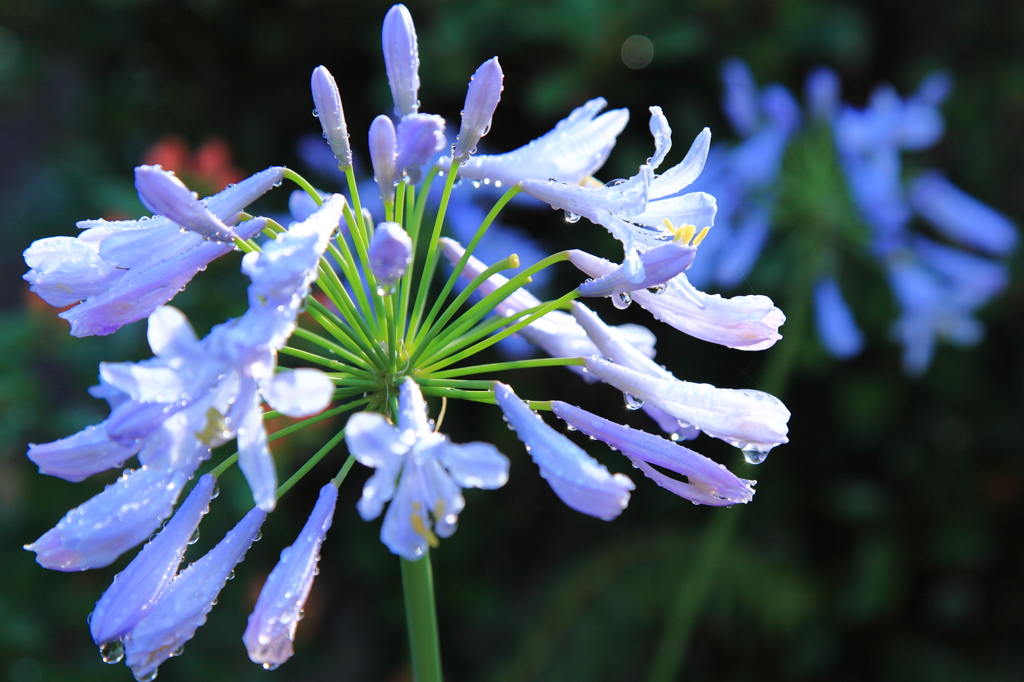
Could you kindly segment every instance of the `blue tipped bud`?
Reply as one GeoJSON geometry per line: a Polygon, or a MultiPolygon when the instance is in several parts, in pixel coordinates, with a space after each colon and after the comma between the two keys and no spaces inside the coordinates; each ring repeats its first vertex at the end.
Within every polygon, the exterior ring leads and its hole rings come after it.
{"type": "Polygon", "coordinates": [[[453,154],[454,159],[457,164],[463,163],[475,152],[477,143],[489,131],[494,113],[503,89],[503,74],[497,58],[493,57],[481,65],[474,74],[469,84],[464,109],[462,113],[462,123],[453,154]]]}
{"type": "Polygon", "coordinates": [[[395,127],[388,117],[382,115],[375,118],[369,128],[369,142],[371,161],[383,203],[390,203],[394,201],[395,191],[394,187],[396,174],[397,147],[395,127]]]}
{"type": "Polygon", "coordinates": [[[369,254],[370,268],[378,284],[382,286],[389,287],[399,280],[404,274],[412,258],[412,240],[397,222],[383,222],[377,227],[369,246],[369,254]]]}
{"type": "Polygon", "coordinates": [[[319,66],[314,70],[311,80],[311,86],[315,109],[314,114],[319,118],[325,139],[328,141],[341,169],[346,170],[352,167],[352,155],[348,133],[339,91],[334,78],[324,66],[319,66]]]}
{"type": "Polygon", "coordinates": [[[382,41],[386,70],[395,105],[395,116],[400,118],[417,113],[419,105],[418,92],[420,82],[418,74],[419,64],[417,38],[412,18],[407,8],[401,4],[396,4],[389,11],[384,20],[382,32],[382,41]]]}

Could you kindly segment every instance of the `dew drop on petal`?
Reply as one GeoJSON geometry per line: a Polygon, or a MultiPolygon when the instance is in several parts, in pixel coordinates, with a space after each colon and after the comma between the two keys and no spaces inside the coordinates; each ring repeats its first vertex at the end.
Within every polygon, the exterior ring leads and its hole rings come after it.
{"type": "Polygon", "coordinates": [[[757,449],[757,447],[752,445],[748,445],[742,448],[743,456],[747,463],[756,465],[765,461],[768,455],[768,451],[764,451],[757,449]]]}
{"type": "Polygon", "coordinates": [[[580,215],[567,210],[563,212],[564,214],[565,221],[569,223],[576,223],[580,220],[581,216],[580,215]]]}
{"type": "Polygon", "coordinates": [[[628,291],[611,296],[612,302],[615,307],[621,310],[628,308],[632,302],[632,296],[628,291]]]}
{"type": "Polygon", "coordinates": [[[198,541],[200,536],[200,532],[197,527],[189,539],[187,543],[189,545],[193,545],[198,541]]]}
{"type": "Polygon", "coordinates": [[[641,409],[644,404],[644,400],[637,398],[630,394],[626,393],[622,395],[624,395],[624,399],[627,409],[635,411],[641,409]]]}
{"type": "Polygon", "coordinates": [[[99,649],[101,657],[104,663],[111,664],[115,664],[124,659],[124,649],[122,640],[118,639],[109,641],[101,645],[99,649]]]}

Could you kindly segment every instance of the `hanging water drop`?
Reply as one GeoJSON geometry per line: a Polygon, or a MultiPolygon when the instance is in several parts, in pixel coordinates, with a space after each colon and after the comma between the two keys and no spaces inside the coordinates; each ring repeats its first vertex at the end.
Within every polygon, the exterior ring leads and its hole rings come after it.
{"type": "Polygon", "coordinates": [[[769,451],[765,450],[766,451],[759,450],[755,445],[747,445],[742,448],[743,456],[747,463],[755,465],[762,463],[766,460],[769,451]]]}
{"type": "Polygon", "coordinates": [[[124,649],[122,639],[108,641],[101,645],[99,649],[101,657],[104,663],[111,664],[119,663],[124,657],[124,649]]]}
{"type": "Polygon", "coordinates": [[[198,528],[196,528],[189,539],[187,543],[189,545],[193,545],[198,541],[200,536],[200,532],[198,528]]]}
{"type": "Polygon", "coordinates": [[[157,678],[158,672],[158,668],[142,675],[135,676],[136,682],[151,682],[157,678]]]}
{"type": "Polygon", "coordinates": [[[276,670],[279,666],[279,664],[275,664],[267,662],[263,662],[262,667],[266,670],[276,670]]]}
{"type": "Polygon", "coordinates": [[[312,115],[315,117],[319,117],[319,113],[317,109],[315,107],[312,111],[312,115]]]}
{"type": "Polygon", "coordinates": [[[625,292],[616,294],[611,297],[613,305],[617,308],[621,310],[628,308],[632,302],[632,295],[628,292],[625,292]]]}
{"type": "Polygon", "coordinates": [[[581,216],[579,214],[566,210],[564,214],[565,221],[569,223],[576,223],[580,220],[581,216]]]}
{"type": "Polygon", "coordinates": [[[664,284],[659,284],[648,288],[647,291],[654,295],[659,295],[663,293],[666,289],[668,285],[664,284]]]}
{"type": "Polygon", "coordinates": [[[624,401],[627,409],[635,411],[641,409],[644,404],[644,400],[637,398],[631,394],[625,393],[624,396],[624,401]]]}

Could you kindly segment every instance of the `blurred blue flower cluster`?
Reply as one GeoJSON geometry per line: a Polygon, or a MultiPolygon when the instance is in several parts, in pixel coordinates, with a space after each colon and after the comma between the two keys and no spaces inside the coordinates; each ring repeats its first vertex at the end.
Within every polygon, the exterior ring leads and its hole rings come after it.
{"type": "MultiPolygon", "coordinates": [[[[938,170],[906,171],[902,154],[930,149],[942,138],[945,125],[939,108],[951,89],[951,77],[940,71],[927,76],[912,95],[902,98],[890,84],[877,86],[863,109],[841,101],[839,76],[829,68],[814,69],[806,79],[804,111],[789,90],[776,82],[759,89],[748,65],[736,58],[723,65],[723,110],[741,142],[712,147],[705,171],[693,187],[714,195],[718,202],[717,222],[702,245],[702,254],[687,274],[697,287],[715,283],[726,288],[739,285],[755,266],[773,228],[796,231],[800,245],[789,254],[813,269],[808,281],[818,338],[828,354],[843,360],[855,357],[864,349],[866,338],[839,284],[847,260],[865,258],[885,277],[899,313],[890,334],[903,348],[903,369],[912,376],[928,370],[938,338],[970,347],[983,337],[983,327],[974,315],[1006,287],[1010,275],[1005,260],[1018,243],[1017,229],[1005,216],[960,190],[938,170]],[[782,204],[813,193],[818,210],[803,211],[782,204]],[[828,173],[838,165],[840,182],[828,184],[828,173]],[[822,213],[846,211],[835,220],[820,220],[822,213]]],[[[848,292],[856,283],[853,275],[845,277],[848,292]]]]}

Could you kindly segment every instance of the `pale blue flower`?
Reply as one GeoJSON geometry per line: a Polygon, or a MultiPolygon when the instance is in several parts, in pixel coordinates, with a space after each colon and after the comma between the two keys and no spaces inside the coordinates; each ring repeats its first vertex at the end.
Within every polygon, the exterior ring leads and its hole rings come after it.
{"type": "Polygon", "coordinates": [[[100,493],[81,505],[67,512],[57,525],[25,548],[36,553],[37,562],[47,568],[63,571],[75,571],[106,566],[118,558],[121,554],[149,537],[172,512],[176,501],[191,472],[144,467],[126,473],[100,493]]]}
{"type": "Polygon", "coordinates": [[[629,111],[621,108],[597,115],[608,103],[602,98],[596,98],[577,108],[546,134],[513,151],[495,155],[475,155],[460,168],[459,176],[476,180],[491,180],[496,187],[509,186],[529,178],[546,180],[550,179],[577,184],[591,176],[603,165],[615,144],[617,137],[628,121],[629,111]]]}
{"type": "Polygon", "coordinates": [[[841,292],[837,281],[832,277],[823,277],[814,285],[813,296],[816,329],[818,337],[826,351],[836,358],[844,360],[852,358],[860,354],[865,342],[864,336],[857,325],[852,313],[841,292]]]}
{"type": "Polygon", "coordinates": [[[499,101],[503,86],[503,74],[496,56],[482,64],[473,75],[470,81],[463,110],[460,130],[453,152],[454,162],[460,165],[475,153],[478,142],[489,131],[494,112],[499,101]]]}
{"type": "Polygon", "coordinates": [[[338,494],[333,482],[321,487],[317,502],[295,542],[281,552],[280,559],[265,582],[253,611],[250,615],[243,639],[251,660],[266,667],[276,667],[292,656],[296,629],[315,576],[320,555],[320,548],[331,525],[338,494]]]}
{"type": "Polygon", "coordinates": [[[504,485],[508,477],[508,460],[490,444],[476,442],[462,445],[452,443],[443,435],[432,430],[427,414],[426,404],[416,382],[407,376],[400,386],[398,424],[393,426],[381,413],[361,412],[350,416],[345,429],[345,439],[351,453],[362,464],[377,470],[364,486],[357,508],[364,521],[380,516],[386,502],[391,502],[382,525],[381,539],[392,552],[412,562],[422,557],[430,546],[438,546],[438,537],[445,538],[454,534],[459,514],[466,505],[460,489],[467,487],[494,489],[504,485]]]}
{"type": "Polygon", "coordinates": [[[328,142],[337,161],[339,169],[344,170],[352,167],[352,155],[348,131],[339,91],[335,79],[324,66],[318,66],[314,71],[311,78],[311,89],[315,107],[313,114],[319,118],[323,131],[323,136],[328,142]]]}
{"type": "Polygon", "coordinates": [[[560,499],[573,509],[606,521],[616,518],[628,504],[633,484],[624,474],[610,474],[607,469],[563,435],[550,427],[517,396],[508,385],[495,382],[495,398],[509,425],[515,432],[540,470],[541,475],[560,499]]]}
{"type": "Polygon", "coordinates": [[[382,44],[387,75],[395,106],[395,116],[399,119],[418,112],[419,103],[418,92],[420,81],[418,73],[419,65],[417,38],[413,21],[408,9],[403,4],[395,4],[386,14],[382,29],[382,44]]]}
{"type": "Polygon", "coordinates": [[[627,457],[650,478],[660,486],[696,504],[719,506],[747,503],[753,498],[753,481],[738,478],[725,467],[695,452],[666,439],[607,420],[561,401],[552,401],[552,412],[574,429],[603,442],[627,457]],[[653,465],[687,477],[687,483],[671,477],[651,466],[653,465]]]}
{"type": "MultiPolygon", "coordinates": [[[[56,237],[36,241],[24,252],[25,259],[31,270],[24,275],[32,290],[53,306],[64,306],[81,301],[79,305],[59,314],[71,323],[73,336],[103,335],[112,333],[124,325],[146,317],[158,306],[168,301],[214,259],[231,252],[233,245],[205,240],[200,234],[185,231],[165,216],[129,221],[90,220],[77,223],[83,231],[78,238],[56,237]]],[[[264,228],[265,222],[259,219],[236,224],[238,213],[282,179],[285,168],[275,167],[261,172],[205,200],[204,204],[211,214],[231,227],[240,238],[250,238],[264,228]]]]}
{"type": "Polygon", "coordinates": [[[127,567],[115,576],[112,583],[97,602],[89,620],[93,640],[99,645],[121,638],[148,612],[177,571],[187,547],[192,541],[203,516],[207,511],[216,485],[214,477],[208,474],[202,477],[168,523],[140,552],[127,567]]]}
{"type": "MultiPolygon", "coordinates": [[[[710,143],[710,132],[706,128],[696,139],[681,163],[659,176],[655,175],[656,166],[649,164],[641,165],[638,174],[626,180],[601,187],[586,187],[549,180],[527,179],[520,183],[524,192],[559,209],[565,210],[571,222],[583,217],[602,226],[624,245],[626,278],[637,283],[645,277],[639,254],[673,240],[681,228],[688,225],[701,229],[713,225],[716,209],[715,197],[699,192],[678,194],[694,181],[703,169],[710,143]]],[[[651,160],[660,161],[663,156],[662,149],[671,142],[668,130],[661,129],[659,122],[651,127],[659,129],[655,139],[655,153],[651,160]]],[[[652,118],[660,122],[661,110],[652,107],[652,118]]]]}
{"type": "Polygon", "coordinates": [[[124,647],[126,662],[137,679],[152,678],[160,664],[168,658],[178,654],[186,642],[190,640],[198,627],[206,622],[207,615],[214,605],[221,590],[233,574],[235,568],[258,535],[267,513],[259,509],[253,509],[209,552],[175,577],[160,594],[147,613],[124,637],[124,647]]]}

